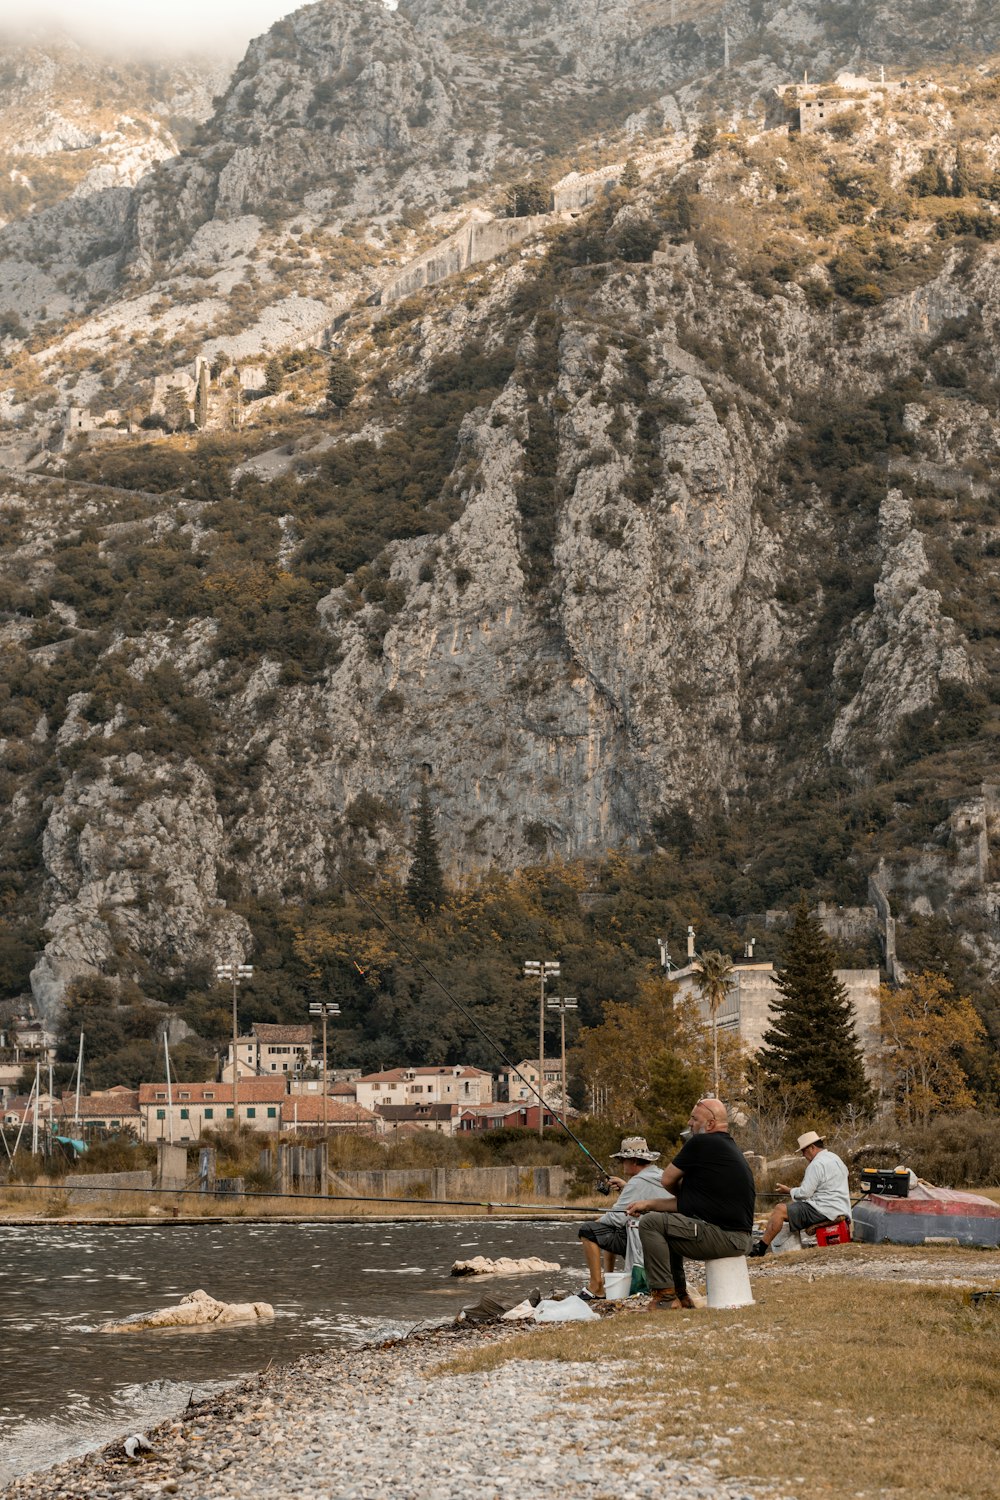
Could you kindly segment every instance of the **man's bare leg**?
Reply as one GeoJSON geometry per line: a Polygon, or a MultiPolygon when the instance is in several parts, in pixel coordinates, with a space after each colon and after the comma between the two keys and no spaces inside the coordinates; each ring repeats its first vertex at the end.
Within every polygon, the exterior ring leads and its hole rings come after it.
{"type": "Polygon", "coordinates": [[[602,1252],[600,1248],[594,1241],[587,1239],[581,1240],[589,1274],[588,1292],[596,1298],[603,1298],[605,1294],[602,1266],[602,1252]]]}
{"type": "Polygon", "coordinates": [[[761,1242],[766,1245],[770,1245],[788,1219],[788,1206],[784,1203],[780,1203],[773,1209],[761,1237],[761,1242]]]}

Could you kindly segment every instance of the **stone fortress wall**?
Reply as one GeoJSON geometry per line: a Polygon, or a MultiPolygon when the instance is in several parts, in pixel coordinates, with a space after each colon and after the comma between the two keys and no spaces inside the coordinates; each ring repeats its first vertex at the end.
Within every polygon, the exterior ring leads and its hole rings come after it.
{"type": "MultiPolygon", "coordinates": [[[[387,306],[468,269],[471,265],[496,259],[521,242],[590,206],[619,185],[627,163],[623,160],[586,173],[571,172],[553,186],[549,212],[521,218],[494,218],[478,215],[395,274],[382,286],[381,305],[387,306]]],[[[668,142],[631,157],[642,179],[665,167],[678,166],[690,156],[689,138],[679,134],[668,142]]]]}

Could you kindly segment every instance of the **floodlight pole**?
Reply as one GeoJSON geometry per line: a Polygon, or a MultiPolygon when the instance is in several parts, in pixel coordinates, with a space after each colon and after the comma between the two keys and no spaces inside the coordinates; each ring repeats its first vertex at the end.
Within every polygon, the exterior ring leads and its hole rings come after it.
{"type": "Polygon", "coordinates": [[[320,1015],[322,1022],[322,1081],[323,1103],[323,1139],[325,1144],[328,1138],[327,1041],[327,1025],[328,1017],[340,1016],[340,1008],[338,1003],[330,1001],[315,1001],[310,1003],[309,1010],[310,1015],[320,1015]]]}
{"type": "Polygon", "coordinates": [[[524,961],[524,972],[527,977],[538,977],[540,984],[539,1007],[539,1113],[538,1135],[542,1139],[544,1127],[544,1117],[545,1039],[544,1034],[545,1012],[545,989],[547,980],[557,978],[560,974],[560,964],[556,961],[524,961]]]}
{"type": "Polygon", "coordinates": [[[232,981],[232,1011],[233,1123],[234,1131],[238,1131],[238,1034],[237,1003],[239,982],[252,978],[254,968],[250,965],[239,963],[235,959],[229,963],[221,963],[216,965],[216,975],[219,982],[232,981]]]}
{"type": "Polygon", "coordinates": [[[576,1011],[578,1007],[576,997],[553,997],[548,1000],[547,1004],[549,1009],[558,1011],[560,1016],[561,1072],[561,1099],[564,1124],[567,1107],[566,1029],[566,1011],[576,1011]]]}

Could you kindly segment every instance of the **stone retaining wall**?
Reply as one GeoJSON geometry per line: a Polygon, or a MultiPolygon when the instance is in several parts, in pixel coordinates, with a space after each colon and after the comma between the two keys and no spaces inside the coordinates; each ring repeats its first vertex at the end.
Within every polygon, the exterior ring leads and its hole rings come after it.
{"type": "Polygon", "coordinates": [[[108,1194],[132,1190],[150,1190],[153,1185],[153,1173],[148,1170],[135,1171],[124,1171],[115,1173],[77,1174],[66,1179],[67,1196],[70,1204],[83,1204],[95,1202],[99,1196],[97,1188],[108,1194]]]}
{"type": "Polygon", "coordinates": [[[527,217],[470,222],[405,267],[382,288],[381,305],[389,305],[466,269],[472,264],[494,259],[552,222],[552,215],[538,215],[527,217]]]}
{"type": "Polygon", "coordinates": [[[517,1201],[534,1198],[562,1198],[566,1196],[570,1173],[563,1167],[520,1168],[514,1167],[489,1168],[433,1168],[389,1171],[329,1172],[330,1192],[335,1196],[356,1193],[359,1198],[410,1198],[414,1200],[517,1201]]]}

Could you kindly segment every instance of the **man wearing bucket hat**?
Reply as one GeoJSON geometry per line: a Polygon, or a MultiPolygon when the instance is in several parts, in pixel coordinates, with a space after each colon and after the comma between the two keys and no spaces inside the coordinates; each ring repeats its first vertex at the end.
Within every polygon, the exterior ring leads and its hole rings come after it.
{"type": "Polygon", "coordinates": [[[848,1170],[841,1158],[826,1148],[823,1138],[813,1130],[798,1137],[797,1146],[808,1164],[801,1186],[791,1187],[778,1183],[777,1190],[788,1195],[791,1201],[777,1205],[772,1212],[761,1238],[749,1253],[756,1258],[766,1255],[772,1242],[786,1222],[792,1231],[807,1230],[817,1225],[851,1215],[848,1170]]]}
{"type": "Polygon", "coordinates": [[[578,1231],[589,1273],[588,1285],[580,1294],[586,1301],[605,1297],[604,1272],[614,1270],[616,1256],[626,1256],[628,1248],[628,1220],[626,1210],[630,1204],[647,1196],[652,1187],[659,1187],[661,1173],[652,1165],[659,1160],[661,1153],[649,1149],[644,1137],[625,1137],[612,1159],[622,1162],[622,1176],[607,1179],[611,1186],[620,1189],[619,1195],[611,1209],[595,1221],[586,1223],[578,1231]]]}

